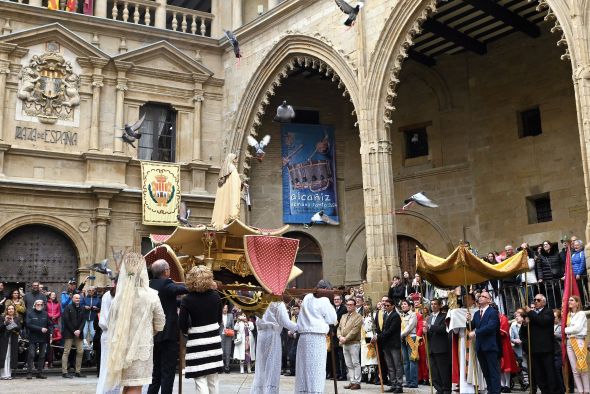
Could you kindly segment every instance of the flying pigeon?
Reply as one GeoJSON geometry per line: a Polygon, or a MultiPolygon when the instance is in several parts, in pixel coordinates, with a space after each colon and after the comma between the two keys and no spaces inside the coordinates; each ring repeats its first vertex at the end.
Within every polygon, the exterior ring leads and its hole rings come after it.
{"type": "Polygon", "coordinates": [[[112,278],[112,270],[108,268],[107,263],[108,265],[108,259],[104,259],[99,263],[93,264],[92,266],[88,267],[86,267],[92,271],[93,271],[106,275],[110,278],[112,278]]]}
{"type": "Polygon", "coordinates": [[[236,58],[238,59],[239,64],[239,60],[242,56],[238,41],[234,34],[230,31],[224,30],[225,35],[232,47],[236,58]]]}
{"type": "Polygon", "coordinates": [[[283,101],[281,105],[277,107],[277,111],[276,115],[273,120],[276,122],[285,123],[287,123],[291,121],[295,116],[295,112],[292,106],[287,104],[287,101],[283,101]]]}
{"type": "Polygon", "coordinates": [[[344,25],[349,26],[353,25],[357,17],[360,10],[364,5],[364,0],[359,0],[356,6],[353,7],[348,3],[344,0],[334,0],[338,6],[342,11],[344,13],[348,15],[348,19],[344,23],[344,25]]]}
{"type": "Polygon", "coordinates": [[[309,223],[308,224],[304,224],[304,228],[309,228],[315,224],[317,223],[320,224],[335,225],[339,225],[339,222],[336,221],[332,219],[321,210],[321,211],[315,213],[311,218],[309,223]]]}
{"type": "Polygon", "coordinates": [[[436,208],[439,206],[438,205],[432,202],[424,193],[425,192],[418,192],[407,199],[403,201],[405,205],[402,208],[403,211],[414,203],[416,203],[421,206],[431,208],[436,208]]]}
{"type": "Polygon", "coordinates": [[[264,158],[265,154],[264,148],[269,144],[271,138],[270,135],[266,135],[258,142],[255,138],[248,134],[247,139],[248,145],[252,147],[253,148],[255,152],[256,158],[259,162],[262,162],[263,158],[264,158]]]}
{"type": "Polygon", "coordinates": [[[186,208],[186,203],[182,201],[181,201],[179,209],[179,213],[177,216],[178,221],[183,225],[188,227],[192,227],[188,219],[190,218],[191,210],[186,208]]]}
{"type": "Polygon", "coordinates": [[[137,131],[141,128],[145,118],[145,112],[144,115],[137,121],[131,125],[125,124],[124,131],[122,137],[123,141],[135,148],[135,145],[132,143],[141,138],[141,132],[137,131]]]}

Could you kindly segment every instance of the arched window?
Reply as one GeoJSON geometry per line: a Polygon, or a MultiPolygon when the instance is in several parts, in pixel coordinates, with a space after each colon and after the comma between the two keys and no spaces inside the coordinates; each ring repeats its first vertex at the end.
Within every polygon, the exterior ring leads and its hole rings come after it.
{"type": "Polygon", "coordinates": [[[314,238],[305,233],[299,232],[290,232],[283,235],[286,237],[300,240],[298,254],[297,255],[295,265],[303,271],[303,274],[290,283],[288,287],[307,288],[313,288],[323,276],[322,259],[322,254],[319,245],[314,238]]]}

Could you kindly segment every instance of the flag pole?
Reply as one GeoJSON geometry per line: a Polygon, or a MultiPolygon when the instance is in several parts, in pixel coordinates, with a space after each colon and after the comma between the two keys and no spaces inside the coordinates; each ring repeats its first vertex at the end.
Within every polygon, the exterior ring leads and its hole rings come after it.
{"type": "MultiPolygon", "coordinates": [[[[474,369],[474,379],[475,393],[478,394],[478,370],[477,366],[478,364],[476,362],[474,369]]],[[[467,263],[463,260],[463,264],[464,284],[465,284],[466,294],[468,294],[467,280],[465,264],[467,263]]],[[[470,333],[472,330],[471,318],[469,320],[468,325],[470,333]]],[[[465,246],[462,240],[460,244],[464,247],[465,246]]],[[[469,310],[467,306],[466,307],[467,313],[469,313],[469,310]]],[[[466,347],[467,345],[467,337],[466,339],[466,347]]],[[[471,356],[471,351],[470,353],[470,358],[471,356]]]]}

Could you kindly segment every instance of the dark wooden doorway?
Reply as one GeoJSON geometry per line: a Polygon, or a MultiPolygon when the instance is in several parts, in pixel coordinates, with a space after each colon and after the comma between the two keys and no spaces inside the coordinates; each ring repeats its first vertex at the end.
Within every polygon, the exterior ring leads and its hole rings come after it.
{"type": "MultiPolygon", "coordinates": [[[[21,287],[28,286],[34,281],[38,281],[46,288],[52,291],[60,292],[64,289],[69,279],[76,276],[76,271],[78,267],[78,254],[73,242],[60,231],[46,225],[26,225],[12,231],[0,240],[0,271],[2,280],[21,287]]],[[[28,287],[24,290],[29,291],[28,287]]]]}
{"type": "Polygon", "coordinates": [[[414,277],[416,269],[416,246],[420,247],[423,251],[425,248],[416,240],[408,236],[399,235],[397,238],[398,248],[398,253],[400,264],[400,277],[406,270],[409,274],[411,279],[414,277]]]}
{"type": "Polygon", "coordinates": [[[297,255],[295,265],[303,271],[303,274],[301,275],[293,281],[289,283],[289,287],[306,288],[311,288],[315,287],[319,280],[323,278],[322,256],[320,247],[312,237],[304,233],[298,232],[290,232],[283,235],[286,237],[300,240],[298,254],[297,255]]]}

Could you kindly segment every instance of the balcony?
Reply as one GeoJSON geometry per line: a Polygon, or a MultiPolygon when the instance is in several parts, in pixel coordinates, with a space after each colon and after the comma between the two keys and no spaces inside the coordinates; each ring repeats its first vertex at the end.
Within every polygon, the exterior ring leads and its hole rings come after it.
{"type": "Polygon", "coordinates": [[[0,0],[0,2],[9,2],[39,7],[47,9],[51,7],[58,7],[52,12],[61,13],[73,13],[109,19],[132,25],[140,25],[147,26],[204,37],[211,37],[214,20],[214,14],[202,10],[211,11],[211,1],[193,1],[186,5],[192,7],[188,8],[178,5],[185,5],[183,0],[169,0],[170,4],[165,0],[92,0],[87,4],[82,0],[0,0]]]}

